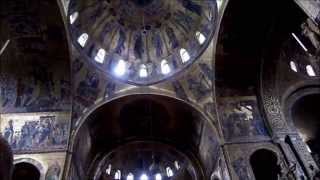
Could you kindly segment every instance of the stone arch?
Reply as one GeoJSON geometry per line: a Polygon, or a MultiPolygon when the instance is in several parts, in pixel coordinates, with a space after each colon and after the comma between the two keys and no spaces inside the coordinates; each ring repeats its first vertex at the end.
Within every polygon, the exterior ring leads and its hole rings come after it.
{"type": "MultiPolygon", "coordinates": [[[[293,130],[293,132],[297,134],[297,137],[301,137],[302,141],[306,144],[306,148],[303,148],[308,151],[313,157],[318,166],[320,165],[320,147],[318,146],[319,142],[319,134],[320,130],[319,128],[320,124],[319,117],[320,119],[320,114],[317,107],[320,100],[320,86],[312,86],[310,87],[305,87],[294,91],[291,95],[286,98],[284,111],[286,115],[286,120],[293,130]]],[[[311,168],[315,169],[316,167],[311,168]]]]}
{"type": "Polygon", "coordinates": [[[205,113],[203,112],[202,108],[197,105],[193,99],[191,101],[187,101],[179,98],[173,95],[167,94],[166,95],[166,91],[162,90],[153,90],[153,92],[143,93],[138,92],[134,89],[135,90],[130,90],[120,94],[118,96],[111,99],[103,100],[103,99],[96,101],[96,103],[91,107],[83,111],[83,115],[78,119],[77,119],[72,132],[70,136],[69,145],[69,150],[73,149],[74,144],[73,143],[76,135],[81,127],[86,121],[90,115],[100,107],[106,105],[106,104],[119,99],[124,98],[128,96],[145,95],[150,95],[168,97],[187,104],[197,110],[206,119],[216,128],[214,122],[215,120],[211,118],[205,113]]]}
{"type": "MultiPolygon", "coordinates": [[[[103,103],[90,113],[78,127],[79,129],[73,133],[73,140],[69,141],[74,143],[70,146],[70,150],[74,155],[69,157],[67,166],[71,166],[68,173],[75,171],[73,166],[76,159],[84,157],[80,155],[94,153],[96,152],[89,149],[92,147],[82,148],[81,152],[77,150],[78,145],[82,147],[87,146],[85,144],[90,144],[90,146],[102,141],[95,138],[89,137],[95,133],[89,130],[98,128],[101,126],[105,126],[103,124],[97,125],[98,121],[104,115],[108,114],[106,121],[110,121],[109,130],[105,129],[104,132],[111,132],[106,134],[102,135],[100,130],[100,135],[94,135],[94,137],[103,137],[108,143],[103,146],[106,152],[119,145],[134,140],[147,140],[158,141],[168,143],[172,143],[181,148],[182,139],[186,140],[186,152],[189,151],[193,153],[192,148],[188,150],[189,145],[195,148],[200,148],[200,152],[211,151],[211,153],[207,154],[208,158],[204,158],[205,155],[200,153],[199,155],[201,163],[199,164],[207,163],[208,167],[208,171],[215,166],[216,161],[214,159],[216,158],[213,152],[219,152],[219,137],[211,119],[207,117],[204,113],[188,103],[175,98],[161,95],[147,94],[139,94],[135,95],[130,95],[115,99],[107,103],[103,103]],[[143,132],[142,134],[136,131],[132,131],[132,128],[140,126],[135,123],[130,125],[130,129],[123,128],[120,122],[122,122],[121,118],[119,119],[115,119],[121,111],[123,106],[120,104],[126,104],[137,103],[136,106],[140,107],[144,104],[151,103],[151,107],[160,110],[151,102],[155,102],[167,110],[168,110],[168,107],[162,106],[165,104],[170,107],[183,106],[186,111],[196,115],[199,119],[185,119],[186,126],[182,126],[173,132],[173,129],[177,128],[180,121],[178,119],[176,122],[172,121],[173,116],[179,119],[180,116],[185,113],[177,113],[174,115],[171,111],[169,117],[169,122],[163,121],[165,125],[161,124],[152,131],[158,135],[147,137],[143,132]],[[187,134],[183,139],[181,135],[185,133],[185,127],[192,127],[189,134],[193,134],[195,139],[198,143],[192,145],[191,138],[186,138],[187,134]],[[194,128],[200,128],[199,135],[195,135],[195,131],[193,129],[193,125],[189,126],[191,122],[196,123],[194,128]],[[87,141],[82,146],[79,140],[81,134],[85,134],[81,140],[82,142],[87,141]],[[170,135],[157,136],[167,130],[170,135]],[[112,112],[108,109],[112,107],[116,108],[112,112]],[[171,126],[171,130],[167,129],[167,126],[171,126]],[[111,142],[113,138],[118,142],[111,142]],[[212,142],[210,144],[204,145],[209,142],[212,142]],[[117,132],[117,136],[113,133],[117,132]],[[213,161],[210,161],[210,156],[213,161]],[[113,112],[116,116],[112,115],[113,112]]],[[[136,113],[130,115],[130,111],[125,111],[132,119],[136,113]]],[[[166,113],[165,111],[161,110],[159,116],[166,113]]],[[[158,124],[160,121],[154,119],[154,124],[158,124]]],[[[97,145],[94,149],[99,149],[101,145],[97,145]]],[[[79,161],[90,161],[86,158],[79,161]]],[[[89,163],[90,169],[94,165],[89,163]]],[[[130,105],[127,109],[133,108],[130,105]]],[[[137,112],[141,111],[138,107],[137,112]]],[[[163,120],[167,119],[165,114],[165,116],[163,120]]],[[[85,167],[83,168],[88,169],[89,167],[85,167]]],[[[158,114],[155,112],[151,114],[158,114]]],[[[130,118],[126,116],[125,119],[130,118]]]]}
{"type": "MultiPolygon", "coordinates": [[[[20,164],[19,170],[24,170],[24,168],[27,168],[28,171],[30,169],[34,172],[31,175],[39,176],[33,180],[45,180],[45,175],[46,171],[43,165],[38,161],[34,159],[30,158],[17,158],[19,159],[15,159],[14,162],[15,167],[19,166],[20,164]]],[[[23,177],[25,177],[20,175],[22,174],[17,174],[19,175],[15,178],[23,177]]],[[[13,172],[13,177],[15,177],[15,175],[13,172]]]]}

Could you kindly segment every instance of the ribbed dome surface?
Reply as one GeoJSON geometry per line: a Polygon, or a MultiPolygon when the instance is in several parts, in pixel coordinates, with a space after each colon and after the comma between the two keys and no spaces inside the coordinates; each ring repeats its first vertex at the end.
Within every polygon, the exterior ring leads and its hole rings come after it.
{"type": "Polygon", "coordinates": [[[69,8],[69,28],[73,43],[78,50],[91,62],[99,69],[112,76],[130,83],[141,85],[153,84],[175,74],[199,57],[206,47],[211,39],[215,29],[215,24],[217,9],[215,0],[79,0],[71,0],[69,8]]]}

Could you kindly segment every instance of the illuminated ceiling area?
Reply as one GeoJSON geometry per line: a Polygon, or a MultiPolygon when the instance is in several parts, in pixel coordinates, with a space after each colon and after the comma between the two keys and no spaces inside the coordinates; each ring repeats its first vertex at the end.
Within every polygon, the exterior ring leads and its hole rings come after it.
{"type": "Polygon", "coordinates": [[[116,149],[112,152],[105,156],[99,163],[99,169],[95,172],[94,179],[98,180],[111,179],[119,180],[121,179],[132,180],[137,179],[144,180],[155,179],[153,180],[176,179],[198,179],[197,170],[194,166],[191,160],[186,156],[178,151],[174,148],[164,144],[159,143],[147,142],[133,142],[120,147],[116,149]]]}
{"type": "Polygon", "coordinates": [[[69,26],[69,30],[73,44],[76,48],[86,59],[86,60],[104,73],[113,77],[132,84],[143,85],[153,84],[169,77],[184,69],[196,60],[204,51],[210,42],[214,33],[217,16],[217,5],[215,0],[201,0],[197,1],[183,0],[115,0],[103,1],[81,0],[82,1],[71,0],[68,11],[69,26]]]}

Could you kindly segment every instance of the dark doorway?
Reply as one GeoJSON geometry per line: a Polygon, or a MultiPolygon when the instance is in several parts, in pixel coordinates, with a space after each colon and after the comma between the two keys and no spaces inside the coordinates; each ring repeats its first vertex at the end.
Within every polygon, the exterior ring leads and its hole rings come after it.
{"type": "Polygon", "coordinates": [[[33,165],[29,163],[25,163],[23,162],[24,163],[19,163],[14,166],[13,176],[12,180],[39,180],[40,178],[40,173],[38,169],[33,165]]]}
{"type": "Polygon", "coordinates": [[[269,150],[263,149],[259,150],[258,149],[255,153],[254,152],[250,158],[250,163],[256,180],[277,180],[280,173],[280,167],[279,167],[277,162],[277,158],[276,154],[269,150]]]}

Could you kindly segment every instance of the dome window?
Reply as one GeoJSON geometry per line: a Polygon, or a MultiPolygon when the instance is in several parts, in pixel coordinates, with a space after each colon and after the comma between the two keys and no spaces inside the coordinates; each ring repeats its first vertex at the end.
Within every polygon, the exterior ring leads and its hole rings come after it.
{"type": "Polygon", "coordinates": [[[165,74],[163,75],[168,74],[169,74],[171,70],[171,69],[167,61],[168,60],[162,60],[161,63],[161,70],[162,74],[165,74]]]}
{"type": "Polygon", "coordinates": [[[179,170],[180,169],[180,165],[178,161],[175,161],[174,164],[176,169],[179,170]]]}
{"type": "Polygon", "coordinates": [[[172,170],[169,166],[168,168],[167,166],[166,171],[168,177],[172,177],[174,175],[172,170]]]}
{"type": "Polygon", "coordinates": [[[114,179],[116,180],[120,180],[121,178],[121,172],[122,171],[118,170],[117,171],[115,174],[114,179]]]}
{"type": "Polygon", "coordinates": [[[70,19],[70,24],[73,24],[76,20],[78,18],[79,14],[78,12],[73,12],[75,13],[71,14],[69,18],[70,18],[69,21],[70,19]]]}
{"type": "Polygon", "coordinates": [[[206,38],[201,32],[197,31],[196,33],[196,37],[200,45],[204,44],[206,42],[206,38]]]}
{"type": "Polygon", "coordinates": [[[294,61],[290,61],[290,66],[291,70],[295,71],[293,72],[298,72],[298,70],[295,62],[294,61]]]}
{"type": "Polygon", "coordinates": [[[83,47],[84,47],[89,37],[87,33],[84,33],[80,36],[79,36],[78,40],[77,40],[80,46],[83,47]]]}
{"type": "Polygon", "coordinates": [[[122,59],[120,59],[115,67],[114,72],[116,76],[123,76],[125,74],[126,70],[126,62],[122,59]]]}
{"type": "Polygon", "coordinates": [[[310,147],[308,146],[310,145],[306,145],[307,151],[310,153],[312,153],[312,151],[310,147]]]}
{"type": "Polygon", "coordinates": [[[316,76],[316,74],[312,66],[311,65],[307,65],[306,68],[306,69],[308,76],[312,77],[316,76]]]}
{"type": "Polygon", "coordinates": [[[187,50],[183,48],[181,49],[180,50],[180,55],[183,63],[185,63],[190,60],[191,57],[190,56],[187,50]]]}
{"type": "Polygon", "coordinates": [[[146,78],[148,75],[148,73],[146,65],[143,64],[140,66],[139,75],[141,78],[146,78]]]}
{"type": "Polygon", "coordinates": [[[106,53],[107,52],[103,49],[99,49],[99,50],[96,56],[95,57],[95,61],[99,63],[103,64],[106,53]]]}
{"type": "Polygon", "coordinates": [[[159,173],[155,175],[155,180],[162,180],[162,175],[159,173]]]}
{"type": "Polygon", "coordinates": [[[113,165],[109,164],[107,169],[106,170],[106,174],[110,175],[111,174],[111,170],[112,166],[113,165]]]}
{"type": "Polygon", "coordinates": [[[147,175],[146,174],[142,174],[140,178],[140,180],[148,180],[149,179],[147,175]]]}
{"type": "Polygon", "coordinates": [[[217,0],[217,5],[219,12],[221,10],[222,4],[222,0],[217,0]]]}
{"type": "Polygon", "coordinates": [[[126,180],[134,180],[134,175],[131,173],[130,172],[127,176],[126,180]]]}

